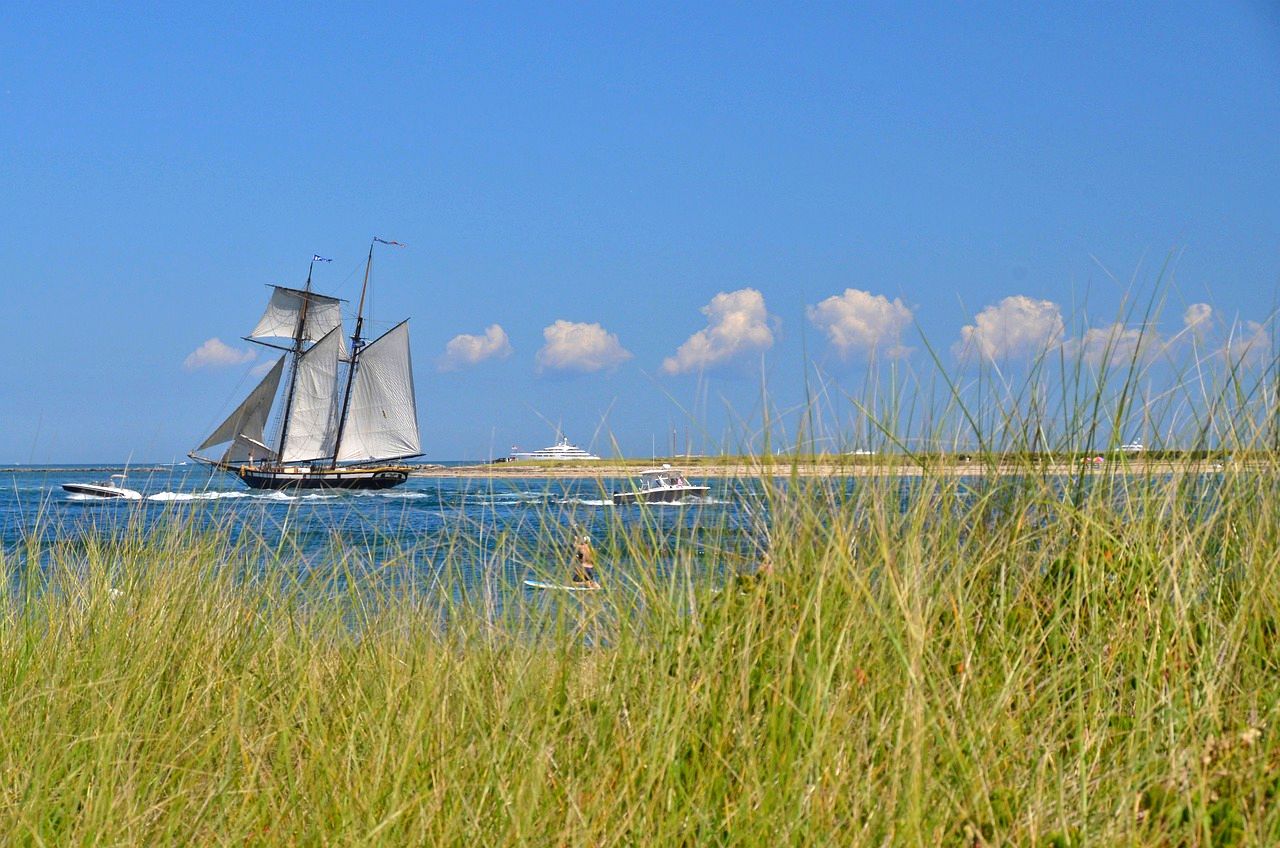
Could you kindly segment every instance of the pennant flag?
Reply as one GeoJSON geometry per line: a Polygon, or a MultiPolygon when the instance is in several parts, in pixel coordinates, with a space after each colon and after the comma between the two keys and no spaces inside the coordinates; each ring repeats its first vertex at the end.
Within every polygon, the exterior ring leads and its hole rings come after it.
{"type": "Polygon", "coordinates": [[[312,261],[328,262],[332,262],[333,260],[329,258],[322,257],[317,254],[313,254],[312,261]]]}
{"type": "Polygon", "coordinates": [[[374,237],[374,241],[386,245],[401,247],[406,247],[406,245],[397,241],[391,240],[386,240],[378,237],[374,237]]]}

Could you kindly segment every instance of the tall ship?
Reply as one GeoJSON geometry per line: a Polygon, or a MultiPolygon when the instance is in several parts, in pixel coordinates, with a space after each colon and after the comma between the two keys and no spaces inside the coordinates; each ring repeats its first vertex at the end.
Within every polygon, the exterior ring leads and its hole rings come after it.
{"type": "Polygon", "coordinates": [[[230,416],[189,457],[233,474],[253,489],[329,489],[374,490],[391,488],[407,481],[411,468],[402,461],[421,455],[407,318],[370,342],[364,336],[364,313],[376,244],[403,245],[375,237],[371,243],[349,348],[344,337],[342,299],[312,290],[312,272],[320,256],[313,256],[303,289],[271,285],[272,292],[264,314],[245,340],[285,352],[230,416]],[[268,443],[265,433],[274,407],[277,436],[268,443]],[[213,457],[200,452],[223,446],[213,457]]]}

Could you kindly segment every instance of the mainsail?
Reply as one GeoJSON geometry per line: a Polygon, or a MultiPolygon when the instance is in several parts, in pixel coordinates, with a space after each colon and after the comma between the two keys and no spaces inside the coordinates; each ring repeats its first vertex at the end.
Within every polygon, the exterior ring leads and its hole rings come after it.
{"type": "Polygon", "coordinates": [[[284,357],[280,357],[258,385],[218,428],[199,446],[199,450],[228,442],[232,443],[223,457],[224,462],[245,460],[251,453],[260,458],[268,458],[272,452],[263,445],[265,428],[272,403],[283,371],[284,357]]]}
{"type": "Polygon", "coordinates": [[[346,419],[336,460],[352,462],[399,458],[416,455],[421,451],[409,346],[408,322],[404,321],[362,349],[358,354],[346,419]]]}
{"type": "Polygon", "coordinates": [[[339,401],[338,382],[339,361],[346,356],[342,336],[342,328],[338,326],[333,328],[317,343],[297,358],[285,443],[282,446],[281,462],[311,461],[333,457],[339,401]]]}
{"type": "Polygon", "coordinates": [[[342,323],[340,299],[308,291],[273,285],[273,293],[264,314],[250,334],[252,339],[273,338],[299,338],[306,341],[316,341],[342,323]],[[305,324],[299,334],[299,324],[305,304],[305,324]]]}

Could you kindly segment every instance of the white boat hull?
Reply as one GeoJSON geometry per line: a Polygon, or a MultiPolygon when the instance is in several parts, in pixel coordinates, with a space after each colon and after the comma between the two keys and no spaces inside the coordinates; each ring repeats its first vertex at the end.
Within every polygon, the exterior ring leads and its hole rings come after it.
{"type": "Polygon", "coordinates": [[[683,486],[656,487],[627,492],[618,492],[613,494],[613,504],[622,505],[638,503],[671,503],[678,502],[690,497],[703,497],[710,491],[710,486],[693,485],[683,486]]]}
{"type": "Polygon", "coordinates": [[[72,483],[63,483],[62,487],[67,493],[102,499],[141,500],[142,496],[139,491],[106,484],[72,483]]]}

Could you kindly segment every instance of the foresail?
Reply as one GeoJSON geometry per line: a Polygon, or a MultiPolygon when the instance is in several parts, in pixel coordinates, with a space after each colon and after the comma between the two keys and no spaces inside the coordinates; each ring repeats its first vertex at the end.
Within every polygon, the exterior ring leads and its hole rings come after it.
{"type": "Polygon", "coordinates": [[[306,317],[303,339],[307,341],[316,341],[341,324],[340,300],[333,297],[275,285],[269,303],[261,319],[250,334],[250,338],[294,338],[303,304],[307,302],[306,317]]]}
{"type": "MultiPolygon", "coordinates": [[[[270,410],[283,371],[284,357],[280,357],[258,385],[219,427],[199,446],[198,450],[228,442],[236,442],[247,453],[251,447],[244,439],[262,444],[264,431],[270,410]]],[[[232,452],[237,447],[233,443],[232,452]]]]}
{"type": "Polygon", "coordinates": [[[338,461],[368,461],[417,455],[421,451],[409,346],[408,321],[401,323],[367,346],[360,352],[341,444],[339,448],[338,461]]]}
{"type": "Polygon", "coordinates": [[[340,359],[345,356],[341,327],[336,327],[298,358],[286,439],[281,460],[285,462],[305,461],[331,457],[333,453],[338,403],[337,379],[340,359]]]}

